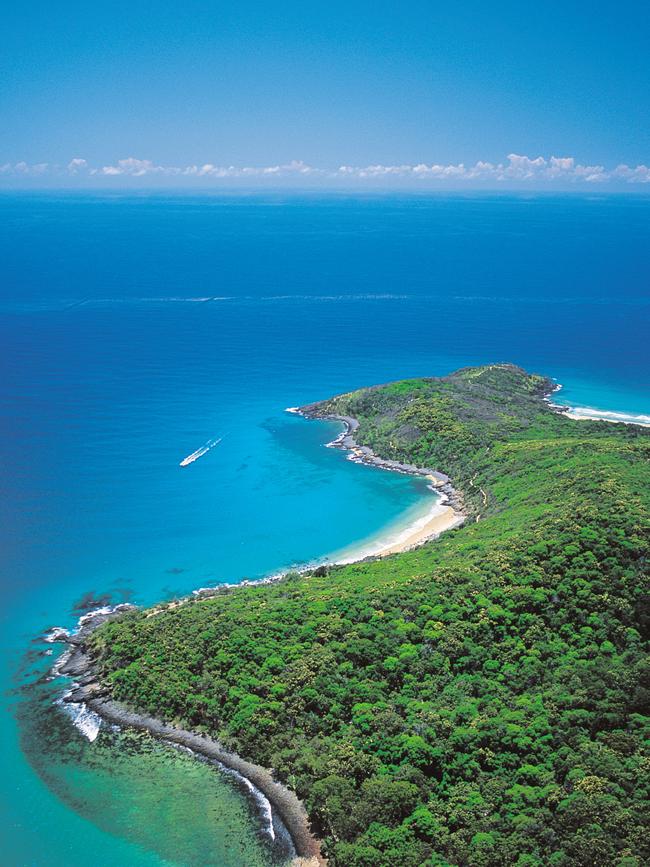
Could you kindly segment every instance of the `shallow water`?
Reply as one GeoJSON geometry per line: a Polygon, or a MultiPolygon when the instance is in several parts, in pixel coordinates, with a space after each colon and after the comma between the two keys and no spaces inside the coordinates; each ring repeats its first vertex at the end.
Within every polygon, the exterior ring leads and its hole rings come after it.
{"type": "Polygon", "coordinates": [[[63,196],[0,196],[0,410],[3,464],[1,478],[3,688],[15,713],[3,716],[4,864],[45,865],[80,863],[147,865],[272,863],[274,855],[254,804],[216,770],[142,737],[102,730],[92,744],[77,731],[38,678],[59,648],[34,639],[54,624],[71,626],[86,605],[129,600],[143,605],[220,581],[257,577],[348,548],[392,525],[393,534],[428,507],[430,494],[423,481],[360,466],[324,446],[341,428],[288,415],[283,409],[367,384],[411,376],[441,374],[467,364],[508,360],[555,377],[564,385],[559,401],[629,414],[650,413],[647,290],[650,201],[640,198],[549,198],[250,197],[245,199],[63,196]],[[185,468],[179,461],[220,436],[223,440],[185,468]]]}
{"type": "MultiPolygon", "coordinates": [[[[123,850],[127,864],[134,857],[148,861],[147,851],[155,852],[164,863],[224,867],[285,865],[294,849],[284,828],[269,822],[265,809],[254,801],[244,784],[227,772],[178,748],[158,741],[143,733],[102,725],[96,738],[91,742],[72,726],[66,708],[51,700],[60,690],[61,684],[40,684],[30,690],[27,700],[19,706],[18,718],[21,725],[21,748],[50,790],[81,817],[111,835],[117,835],[132,846],[123,850]],[[138,856],[128,854],[133,847],[138,856]]],[[[55,852],[52,859],[43,857],[42,863],[58,863],[62,852],[55,852]]],[[[111,849],[107,857],[99,863],[110,863],[111,849]]]]}

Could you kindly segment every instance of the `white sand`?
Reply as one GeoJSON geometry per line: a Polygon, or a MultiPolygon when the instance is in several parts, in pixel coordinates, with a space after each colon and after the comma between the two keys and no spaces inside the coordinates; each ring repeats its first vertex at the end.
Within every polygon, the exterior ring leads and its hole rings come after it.
{"type": "Polygon", "coordinates": [[[385,534],[350,547],[343,551],[341,556],[334,555],[333,562],[341,565],[354,563],[371,556],[382,557],[412,549],[439,536],[443,532],[464,523],[465,516],[455,511],[451,506],[442,504],[438,499],[429,510],[407,526],[395,533],[394,525],[386,528],[385,534]]]}
{"type": "Polygon", "coordinates": [[[405,551],[420,545],[438,536],[443,532],[456,526],[463,522],[464,517],[458,513],[450,506],[437,506],[442,511],[431,515],[423,525],[419,526],[414,525],[406,530],[395,542],[389,544],[377,552],[380,556],[384,556],[405,551]]]}

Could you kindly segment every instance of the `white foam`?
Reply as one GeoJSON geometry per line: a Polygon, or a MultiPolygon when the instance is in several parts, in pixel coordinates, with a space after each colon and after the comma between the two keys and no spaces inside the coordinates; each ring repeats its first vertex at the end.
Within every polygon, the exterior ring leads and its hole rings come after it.
{"type": "Polygon", "coordinates": [[[75,633],[92,621],[95,618],[99,616],[105,616],[122,611],[128,610],[134,607],[132,604],[128,603],[119,603],[121,604],[105,606],[95,609],[80,617],[78,621],[78,625],[75,633]]]}
{"type": "Polygon", "coordinates": [[[349,434],[347,428],[338,435],[331,441],[325,444],[327,448],[337,448],[349,434]]]}
{"type": "Polygon", "coordinates": [[[116,607],[110,606],[103,606],[89,612],[86,614],[79,617],[77,631],[98,616],[104,616],[112,613],[116,607]]]}
{"type": "Polygon", "coordinates": [[[642,414],[625,413],[621,412],[604,410],[590,407],[571,407],[563,413],[575,419],[592,420],[598,420],[616,423],[633,424],[646,427],[650,427],[650,415],[642,414]]]}
{"type": "MultiPolygon", "coordinates": [[[[328,448],[337,448],[350,433],[350,431],[346,423],[344,430],[340,433],[331,441],[324,444],[328,448]]],[[[285,412],[301,416],[303,415],[302,411],[300,407],[285,407],[285,412]]]]}
{"type": "MultiPolygon", "coordinates": [[[[102,719],[84,704],[68,703],[63,701],[64,695],[70,695],[70,690],[62,696],[56,699],[55,703],[62,705],[66,712],[71,718],[76,727],[92,742],[97,737],[102,719]]],[[[68,638],[79,631],[96,617],[109,615],[113,613],[133,609],[133,605],[129,603],[122,603],[112,606],[104,606],[79,617],[76,630],[72,631],[62,627],[54,627],[43,639],[51,643],[64,637],[68,638]]],[[[73,648],[69,646],[56,660],[49,673],[48,680],[53,680],[63,675],[61,670],[69,659],[73,648]]]]}
{"type": "MultiPolygon", "coordinates": [[[[78,632],[95,618],[99,616],[106,616],[118,612],[127,610],[134,607],[131,603],[121,603],[113,606],[104,606],[93,610],[79,617],[76,628],[72,631],[67,628],[56,626],[51,629],[43,638],[44,642],[51,643],[61,641],[65,641],[78,632]]],[[[64,654],[58,661],[59,664],[62,658],[67,654],[64,654]]]]}
{"type": "Polygon", "coordinates": [[[70,632],[68,629],[61,627],[53,627],[44,637],[44,641],[49,643],[53,643],[61,640],[66,639],[70,636],[70,632]]]}
{"type": "MultiPolygon", "coordinates": [[[[544,400],[555,409],[559,410],[566,416],[578,420],[600,420],[615,423],[633,424],[646,427],[650,427],[650,415],[644,414],[629,413],[620,411],[604,410],[592,407],[587,407],[573,406],[571,407],[563,406],[553,403],[549,396],[544,400]]],[[[562,389],[562,385],[558,383],[553,390],[554,393],[562,389]]]]}
{"type": "Polygon", "coordinates": [[[179,750],[187,753],[198,759],[215,765],[224,773],[234,778],[249,791],[264,821],[265,825],[264,829],[271,839],[275,840],[275,831],[273,823],[273,815],[271,803],[261,791],[246,777],[236,770],[227,766],[218,760],[209,758],[185,745],[167,740],[165,742],[171,746],[179,750]]]}
{"type": "Polygon", "coordinates": [[[275,830],[273,824],[273,816],[271,804],[264,794],[247,778],[237,771],[218,762],[223,772],[235,778],[247,788],[254,800],[265,823],[265,830],[271,839],[275,841],[275,830]]]}
{"type": "Polygon", "coordinates": [[[71,654],[72,650],[68,648],[58,657],[51,669],[49,675],[48,680],[53,680],[61,676],[61,669],[65,664],[68,660],[71,654]]]}
{"type": "Polygon", "coordinates": [[[102,725],[102,720],[100,716],[87,707],[86,703],[73,703],[65,702],[63,697],[57,701],[57,702],[72,721],[74,725],[90,742],[94,742],[98,735],[102,725]]]}

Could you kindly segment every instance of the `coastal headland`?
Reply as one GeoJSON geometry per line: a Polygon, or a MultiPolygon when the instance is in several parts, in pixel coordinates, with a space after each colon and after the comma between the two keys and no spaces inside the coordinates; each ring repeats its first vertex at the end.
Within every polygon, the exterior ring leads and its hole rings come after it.
{"type": "MultiPolygon", "coordinates": [[[[86,707],[107,723],[139,729],[163,740],[180,745],[239,773],[267,798],[288,831],[296,851],[295,867],[309,867],[326,864],[320,841],[313,835],[304,805],[291,790],[276,781],[269,769],[245,760],[209,736],[170,725],[155,717],[135,712],[110,698],[110,692],[102,683],[88,646],[88,640],[95,629],[133,606],[121,605],[114,610],[83,618],[80,629],[72,635],[62,629],[54,640],[69,642],[70,650],[57,668],[57,674],[74,678],[74,686],[65,695],[64,701],[86,707]]],[[[362,553],[340,563],[345,564],[407,551],[436,538],[444,531],[461,525],[467,517],[461,512],[462,498],[454,489],[448,476],[437,470],[380,458],[368,446],[358,446],[353,435],[360,423],[352,417],[333,415],[325,417],[344,423],[346,430],[327,446],[349,452],[349,460],[379,469],[426,478],[441,498],[424,517],[404,530],[398,539],[379,544],[373,555],[362,553]]],[[[224,589],[204,588],[185,600],[181,599],[150,610],[147,616],[182,605],[185,601],[208,598],[224,589]]],[[[318,414],[318,405],[287,409],[308,419],[324,418],[318,414]]],[[[280,574],[248,584],[281,581],[284,575],[280,574]]]]}
{"type": "Polygon", "coordinates": [[[223,589],[150,610],[126,610],[79,637],[65,668],[80,684],[71,697],[108,717],[113,712],[164,737],[210,742],[248,766],[291,833],[299,856],[327,859],[332,867],[419,867],[423,864],[478,865],[640,865],[650,860],[643,780],[645,727],[649,725],[643,670],[647,660],[648,558],[650,554],[650,431],[640,426],[573,420],[547,403],[556,383],[506,363],[463,369],[445,377],[416,379],[363,389],[301,408],[307,417],[343,419],[351,458],[398,471],[431,475],[465,523],[431,543],[345,565],[318,566],[268,582],[223,589]]]}

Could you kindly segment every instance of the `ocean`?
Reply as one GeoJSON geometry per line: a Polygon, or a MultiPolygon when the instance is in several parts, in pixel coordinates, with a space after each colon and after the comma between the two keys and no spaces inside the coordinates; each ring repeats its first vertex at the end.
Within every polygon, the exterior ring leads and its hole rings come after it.
{"type": "Polygon", "coordinates": [[[183,865],[237,867],[286,863],[291,848],[279,827],[270,827],[266,806],[230,774],[147,737],[86,723],[84,735],[58,700],[66,684],[46,676],[61,647],[42,640],[51,626],[71,627],[90,606],[127,601],[144,605],[217,583],[256,578],[374,544],[379,537],[398,533],[430,508],[432,495],[423,481],[354,464],[339,451],[323,447],[341,431],[335,423],[309,422],[284,409],[359,387],[408,377],[444,374],[465,365],[509,361],[555,378],[563,387],[556,399],[584,411],[606,410],[628,420],[650,414],[649,287],[650,196],[245,194],[209,195],[23,193],[0,195],[0,384],[2,595],[2,741],[3,864],[55,867],[92,860],[95,867],[183,865]],[[181,468],[182,459],[218,440],[196,460],[181,468]]]}

